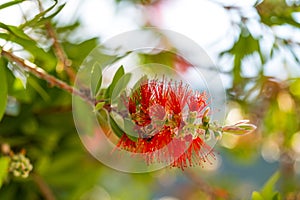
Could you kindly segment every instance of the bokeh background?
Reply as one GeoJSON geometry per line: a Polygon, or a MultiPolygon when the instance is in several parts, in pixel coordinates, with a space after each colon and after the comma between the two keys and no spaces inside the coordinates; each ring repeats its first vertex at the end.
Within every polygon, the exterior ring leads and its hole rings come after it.
{"type": "MultiPolygon", "coordinates": [[[[14,63],[8,63],[4,56],[0,57],[0,67],[3,67],[8,88],[8,97],[5,113],[0,123],[0,145],[9,145],[13,151],[18,152],[24,149],[33,166],[33,171],[27,179],[18,178],[4,172],[0,161],[0,173],[3,184],[0,190],[0,199],[101,199],[105,200],[142,199],[164,200],[199,199],[261,199],[252,193],[262,191],[264,198],[300,199],[300,29],[300,2],[296,0],[235,1],[199,0],[73,0],[56,2],[51,0],[9,1],[0,1],[0,39],[1,49],[8,49],[16,55],[29,60],[58,78],[72,84],[72,82],[61,68],[54,41],[49,34],[49,24],[56,34],[59,43],[72,63],[71,67],[76,71],[90,51],[104,41],[122,32],[147,27],[155,27],[173,30],[184,35],[193,40],[203,48],[218,68],[227,96],[226,118],[224,123],[229,124],[242,119],[248,119],[258,127],[256,131],[245,136],[225,135],[215,147],[217,158],[213,163],[184,170],[167,168],[154,172],[143,174],[132,174],[120,172],[105,166],[92,157],[84,148],[77,134],[72,117],[72,96],[59,88],[53,87],[42,80],[31,75],[14,63]],[[280,174],[278,180],[271,181],[268,193],[264,184],[276,171],[280,174]],[[280,192],[280,197],[276,195],[276,191],[280,192]],[[10,5],[6,2],[15,2],[10,5]]],[[[158,54],[148,59],[162,60],[185,71],[187,66],[163,54],[158,54]]],[[[1,158],[6,157],[2,147],[1,158]]]]}

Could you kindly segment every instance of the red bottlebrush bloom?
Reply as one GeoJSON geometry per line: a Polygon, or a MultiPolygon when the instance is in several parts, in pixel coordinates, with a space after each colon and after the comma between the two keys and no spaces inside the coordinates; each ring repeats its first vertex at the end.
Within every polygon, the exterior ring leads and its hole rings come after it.
{"type": "Polygon", "coordinates": [[[124,97],[129,116],[122,116],[133,121],[134,127],[132,130],[136,132],[138,137],[134,140],[126,135],[131,133],[124,133],[116,147],[122,149],[135,153],[140,153],[148,164],[159,162],[166,163],[173,167],[177,167],[183,169],[190,166],[200,165],[207,160],[207,156],[214,156],[211,147],[206,144],[204,138],[205,131],[201,119],[203,110],[207,107],[207,98],[205,93],[195,92],[181,82],[175,82],[163,80],[146,80],[129,95],[124,97]]]}
{"type": "Polygon", "coordinates": [[[207,99],[206,93],[205,92],[201,93],[196,92],[196,94],[192,96],[189,97],[188,102],[189,110],[192,111],[200,112],[206,107],[207,107],[208,104],[206,103],[207,99]]]}
{"type": "Polygon", "coordinates": [[[135,113],[136,111],[136,105],[135,101],[132,100],[134,99],[129,99],[128,106],[129,113],[135,113]]]}
{"type": "Polygon", "coordinates": [[[128,106],[127,106],[131,115],[132,119],[137,125],[144,126],[149,124],[150,122],[151,124],[151,119],[149,115],[149,107],[151,95],[151,88],[150,88],[148,83],[144,83],[146,84],[142,84],[138,89],[134,91],[130,99],[129,98],[128,106]]]}
{"type": "Polygon", "coordinates": [[[135,151],[136,145],[136,143],[130,139],[129,138],[126,134],[123,134],[121,138],[120,139],[119,144],[118,142],[117,147],[119,147],[124,148],[122,149],[129,151],[133,151],[131,152],[135,151]]]}
{"type": "Polygon", "coordinates": [[[214,157],[211,147],[210,147],[199,137],[197,137],[193,139],[192,138],[187,136],[185,139],[187,143],[188,141],[189,143],[188,147],[184,152],[184,153],[179,156],[172,164],[171,162],[171,166],[176,167],[183,169],[189,166],[197,165],[201,165],[203,161],[204,162],[208,161],[208,156],[214,157]]]}

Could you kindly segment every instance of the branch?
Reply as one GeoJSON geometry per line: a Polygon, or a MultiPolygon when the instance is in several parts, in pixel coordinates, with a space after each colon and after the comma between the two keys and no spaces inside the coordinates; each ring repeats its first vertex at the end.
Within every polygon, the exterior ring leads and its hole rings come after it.
{"type": "MultiPolygon", "coordinates": [[[[72,82],[76,81],[75,80],[76,75],[74,71],[71,67],[71,63],[72,63],[68,58],[59,41],[58,40],[57,35],[51,24],[51,22],[46,22],[45,25],[48,36],[53,40],[53,44],[54,52],[58,59],[57,69],[58,71],[62,68],[65,70],[71,81],[72,82]]],[[[40,1],[38,0],[38,4],[40,12],[43,12],[44,10],[40,1]]]]}
{"type": "Polygon", "coordinates": [[[58,66],[57,64],[57,69],[60,69],[61,65],[68,75],[72,83],[75,79],[75,73],[71,67],[71,62],[68,58],[65,52],[59,42],[55,31],[49,21],[45,24],[49,37],[53,39],[53,46],[55,54],[57,57],[59,61],[58,66]]]}
{"type": "Polygon", "coordinates": [[[31,173],[33,174],[31,175],[34,181],[40,190],[42,194],[46,200],[56,200],[56,199],[51,189],[43,179],[41,176],[35,173],[31,173]]]}
{"type": "Polygon", "coordinates": [[[94,100],[89,97],[85,94],[79,90],[71,86],[64,82],[49,74],[44,70],[43,69],[36,66],[35,64],[16,56],[10,52],[6,51],[2,49],[1,53],[1,57],[2,56],[8,59],[8,60],[17,64],[21,67],[25,69],[37,77],[46,81],[52,85],[62,89],[66,91],[71,94],[73,94],[80,97],[85,101],[91,104],[92,105],[94,105],[94,100]]]}

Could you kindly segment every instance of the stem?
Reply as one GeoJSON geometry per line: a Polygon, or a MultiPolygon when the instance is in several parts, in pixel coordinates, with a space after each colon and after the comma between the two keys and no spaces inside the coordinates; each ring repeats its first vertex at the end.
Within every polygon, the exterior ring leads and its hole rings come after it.
{"type": "Polygon", "coordinates": [[[43,179],[41,176],[35,173],[31,173],[33,174],[31,175],[34,181],[39,188],[42,194],[46,200],[56,200],[56,199],[51,189],[43,179]]]}
{"type": "Polygon", "coordinates": [[[71,67],[71,61],[67,58],[66,54],[62,48],[59,42],[58,41],[56,34],[52,27],[50,23],[47,23],[46,25],[47,31],[49,35],[53,40],[53,45],[55,52],[56,55],[61,63],[62,63],[65,70],[69,76],[72,81],[73,83],[75,79],[75,74],[71,67]]]}
{"type": "Polygon", "coordinates": [[[35,64],[16,56],[10,52],[6,51],[2,49],[1,54],[1,55],[9,60],[9,61],[14,62],[28,71],[37,77],[46,81],[52,85],[62,89],[70,93],[80,97],[85,101],[91,104],[92,105],[94,105],[94,100],[87,96],[83,93],[77,89],[60,80],[53,76],[49,74],[44,70],[43,69],[36,66],[35,64]]]}
{"type": "Polygon", "coordinates": [[[59,70],[61,65],[68,75],[72,83],[73,82],[75,81],[75,73],[71,67],[71,62],[68,58],[62,47],[58,41],[58,39],[56,33],[53,28],[49,21],[48,23],[45,24],[49,37],[51,37],[53,40],[53,45],[54,51],[59,61],[57,68],[59,70]]]}
{"type": "MultiPolygon", "coordinates": [[[[52,26],[51,22],[46,22],[45,25],[48,35],[53,41],[53,46],[54,52],[57,57],[59,62],[58,63],[56,68],[59,72],[60,71],[62,67],[65,70],[71,81],[73,83],[75,80],[76,75],[74,71],[71,67],[71,63],[72,63],[69,59],[59,41],[56,33],[52,26]]],[[[40,1],[38,0],[38,3],[40,11],[43,12],[44,10],[40,1]]]]}

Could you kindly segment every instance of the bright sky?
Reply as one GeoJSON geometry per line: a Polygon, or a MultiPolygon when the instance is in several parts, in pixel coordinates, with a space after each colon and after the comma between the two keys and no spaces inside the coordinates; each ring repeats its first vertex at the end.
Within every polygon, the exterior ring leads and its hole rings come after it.
{"type": "MultiPolygon", "coordinates": [[[[227,14],[218,4],[213,1],[205,0],[166,0],[161,7],[161,20],[158,25],[162,28],[171,29],[187,36],[201,45],[207,46],[220,38],[222,38],[230,26],[229,18],[227,14]]],[[[116,8],[115,5],[114,0],[91,0],[87,1],[77,0],[68,0],[66,6],[58,16],[61,21],[71,22],[78,18],[82,20],[84,27],[83,31],[85,35],[101,36],[103,38],[109,38],[122,32],[138,28],[142,21],[141,17],[143,10],[139,8],[138,9],[131,6],[120,7],[120,9],[116,8]]],[[[19,23],[23,13],[34,15],[36,13],[34,1],[27,1],[22,4],[22,11],[19,6],[15,6],[8,9],[5,9],[0,12],[0,19],[6,23],[15,25],[19,23]]],[[[246,6],[250,6],[254,0],[239,1],[241,0],[222,0],[229,4],[234,4],[246,6]]]]}
{"type": "MultiPolygon", "coordinates": [[[[157,22],[158,26],[181,33],[192,39],[204,48],[224,37],[230,26],[229,16],[218,4],[208,0],[167,0],[161,5],[160,18],[161,21],[157,22]]],[[[65,15],[64,19],[70,19],[67,13],[74,10],[74,6],[80,5],[76,13],[73,12],[75,16],[80,16],[86,26],[85,31],[95,36],[99,35],[103,38],[109,38],[122,32],[138,28],[142,21],[141,17],[143,10],[130,7],[121,7],[121,9],[115,9],[115,5],[113,0],[90,0],[81,5],[79,0],[69,0],[67,6],[67,10],[65,10],[65,15]]],[[[237,4],[241,6],[250,6],[253,0],[240,1],[238,0],[226,0],[227,3],[237,4]]]]}
{"type": "MultiPolygon", "coordinates": [[[[193,40],[197,43],[213,58],[219,50],[227,47],[233,43],[233,37],[223,40],[229,35],[233,35],[234,30],[230,25],[230,17],[226,11],[215,2],[224,2],[229,5],[243,6],[244,11],[248,11],[256,0],[169,0],[165,0],[160,9],[160,18],[153,17],[154,21],[159,27],[172,30],[182,34],[193,40]]],[[[101,42],[123,32],[136,29],[144,23],[142,16],[145,10],[131,6],[121,6],[117,9],[114,0],[91,0],[87,1],[77,0],[68,0],[66,6],[58,16],[60,22],[67,23],[74,22],[78,17],[82,22],[82,28],[80,34],[84,37],[101,37],[101,42]]],[[[33,16],[37,13],[35,1],[26,1],[22,3],[22,9],[18,6],[14,6],[0,11],[0,21],[9,24],[15,25],[19,24],[22,19],[22,12],[33,16]]],[[[275,72],[272,67],[270,70],[266,69],[267,72],[271,73],[275,72]]],[[[285,69],[282,69],[280,74],[286,74],[285,69]]],[[[155,10],[150,10],[149,16],[155,10]]],[[[52,1],[48,1],[50,6],[52,1]]],[[[1,0],[1,3],[6,1],[1,0]]]]}

